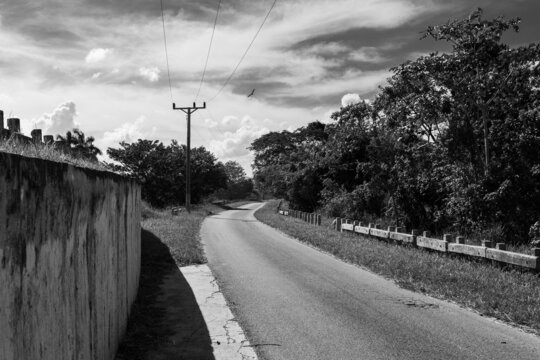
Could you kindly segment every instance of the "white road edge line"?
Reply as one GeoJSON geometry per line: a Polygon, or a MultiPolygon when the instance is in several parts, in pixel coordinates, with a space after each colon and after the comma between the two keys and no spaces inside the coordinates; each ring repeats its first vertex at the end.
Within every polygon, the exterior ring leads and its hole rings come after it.
{"type": "Polygon", "coordinates": [[[216,360],[231,360],[235,359],[244,360],[258,360],[256,353],[251,346],[238,322],[235,319],[210,269],[207,265],[193,265],[179,268],[192,290],[206,324],[211,340],[214,356],[216,360]]]}

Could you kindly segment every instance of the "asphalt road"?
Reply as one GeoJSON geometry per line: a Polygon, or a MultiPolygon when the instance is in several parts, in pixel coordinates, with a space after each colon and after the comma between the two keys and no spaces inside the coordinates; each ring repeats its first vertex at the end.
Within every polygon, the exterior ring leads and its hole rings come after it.
{"type": "Polygon", "coordinates": [[[355,266],[343,262],[303,244],[257,221],[252,214],[261,204],[252,204],[244,206],[248,210],[233,210],[205,219],[201,234],[210,266],[227,300],[261,359],[315,360],[320,359],[413,359],[417,360],[452,359],[531,359],[540,360],[540,338],[451,304],[399,288],[394,283],[355,266]]]}

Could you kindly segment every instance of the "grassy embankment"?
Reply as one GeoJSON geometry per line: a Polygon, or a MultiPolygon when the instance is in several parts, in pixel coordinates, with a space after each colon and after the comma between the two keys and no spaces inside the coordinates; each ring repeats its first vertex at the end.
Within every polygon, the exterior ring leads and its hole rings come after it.
{"type": "Polygon", "coordinates": [[[195,206],[191,213],[182,212],[174,217],[169,210],[156,210],[144,204],[142,214],[142,225],[141,244],[142,248],[141,269],[141,275],[138,295],[131,314],[126,335],[117,355],[117,359],[125,359],[136,360],[145,358],[145,353],[158,347],[168,341],[169,329],[159,326],[164,315],[164,309],[154,306],[160,293],[160,287],[165,277],[178,267],[205,263],[206,261],[199,236],[200,226],[207,215],[221,211],[222,209],[213,205],[195,206]]]}
{"type": "Polygon", "coordinates": [[[329,219],[324,219],[321,227],[310,225],[298,219],[276,215],[277,202],[271,201],[254,214],[259,220],[303,242],[310,244],[343,260],[366,268],[376,273],[395,280],[398,285],[411,290],[424,293],[442,299],[453,301],[465,307],[473,309],[484,315],[491,316],[513,324],[523,326],[540,335],[540,278],[537,274],[501,269],[488,263],[439,254],[409,247],[398,246],[381,241],[370,239],[354,234],[337,232],[331,228],[329,219]]]}

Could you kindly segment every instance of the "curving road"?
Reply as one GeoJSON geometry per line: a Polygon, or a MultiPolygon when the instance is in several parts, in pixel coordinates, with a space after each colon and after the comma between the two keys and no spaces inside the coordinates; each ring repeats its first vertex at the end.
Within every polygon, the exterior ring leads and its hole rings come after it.
{"type": "Polygon", "coordinates": [[[402,360],[467,359],[506,360],[511,359],[540,360],[540,338],[445,302],[399,288],[394,283],[355,266],[345,263],[305,245],[257,221],[252,214],[261,204],[244,205],[245,210],[232,210],[207,218],[203,224],[201,234],[210,266],[225,296],[261,359],[315,360],[320,359],[398,359],[402,360]]]}

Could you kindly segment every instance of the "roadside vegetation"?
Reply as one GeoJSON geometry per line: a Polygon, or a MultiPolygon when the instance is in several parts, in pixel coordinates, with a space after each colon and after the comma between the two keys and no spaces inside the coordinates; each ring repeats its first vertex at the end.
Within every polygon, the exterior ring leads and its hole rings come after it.
{"type": "MultiPolygon", "coordinates": [[[[121,142],[119,148],[108,148],[107,155],[117,163],[110,165],[114,170],[137,179],[142,186],[142,199],[154,207],[161,208],[185,204],[185,168],[186,146],[181,144],[174,140],[168,146],[157,140],[139,140],[132,143],[121,142]]],[[[229,200],[247,198],[253,190],[252,180],[248,178],[240,164],[234,161],[223,163],[216,158],[211,152],[201,146],[191,149],[191,201],[195,204],[201,203],[206,199],[214,200],[219,199],[229,200]]]]}
{"type": "Polygon", "coordinates": [[[540,335],[540,276],[532,273],[501,269],[488,263],[455,257],[392,244],[363,237],[357,234],[341,233],[331,229],[329,218],[323,219],[323,226],[312,226],[296,218],[280,216],[276,213],[277,201],[271,201],[255,213],[257,219],[301,241],[331,254],[345,261],[368,269],[373,272],[394,280],[401,287],[453,302],[476,311],[483,315],[491,316],[512,324],[524,327],[540,335]]]}
{"type": "Polygon", "coordinates": [[[177,267],[206,263],[203,249],[200,240],[199,233],[202,223],[207,216],[222,211],[220,207],[211,204],[195,205],[190,214],[181,209],[178,215],[173,215],[171,210],[165,209],[157,209],[145,204],[141,215],[142,219],[141,226],[144,230],[151,233],[157,237],[163,244],[167,246],[175,262],[177,267]]]}
{"type": "Polygon", "coordinates": [[[254,179],[257,187],[266,194],[289,201],[292,209],[310,212],[320,210],[328,215],[430,231],[435,234],[451,233],[481,240],[522,244],[539,235],[532,225],[540,219],[540,75],[540,44],[532,44],[511,48],[503,41],[506,34],[518,31],[520,20],[501,17],[484,19],[482,10],[478,9],[464,19],[450,20],[445,24],[427,28],[423,37],[442,43],[451,51],[432,53],[404,63],[392,69],[392,75],[373,99],[356,101],[336,111],[327,124],[316,121],[294,131],[269,132],[250,144],[254,155],[254,179]]]}

